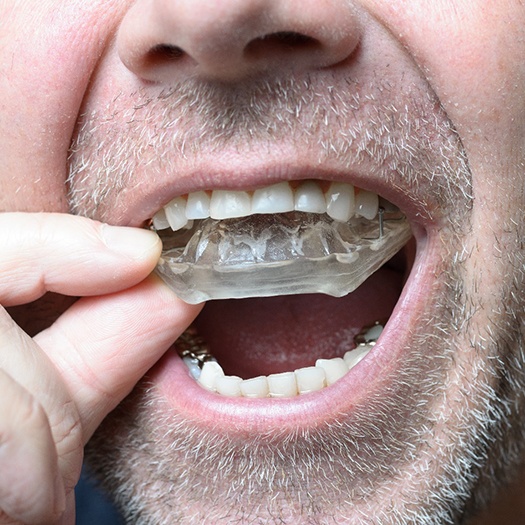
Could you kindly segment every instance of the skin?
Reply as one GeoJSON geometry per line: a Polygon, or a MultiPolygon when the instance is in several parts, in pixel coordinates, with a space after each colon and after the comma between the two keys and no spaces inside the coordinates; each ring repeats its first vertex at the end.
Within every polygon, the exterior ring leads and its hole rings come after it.
{"type": "MultiPolygon", "coordinates": [[[[521,523],[519,474],[523,455],[523,381],[520,370],[523,347],[524,261],[523,248],[525,85],[525,8],[520,1],[401,1],[311,2],[247,0],[199,1],[136,0],[42,1],[0,1],[0,211],[0,303],[4,308],[0,313],[0,523],[74,523],[73,489],[79,477],[83,449],[107,414],[126,397],[200,311],[183,303],[151,274],[161,250],[156,234],[137,229],[172,196],[200,187],[242,188],[297,177],[288,166],[320,163],[332,171],[352,168],[354,178],[370,188],[401,187],[394,195],[427,235],[434,273],[443,275],[417,299],[421,313],[407,342],[407,356],[393,355],[389,366],[399,368],[398,403],[408,408],[387,430],[406,447],[399,451],[384,437],[385,451],[374,449],[390,485],[377,475],[357,476],[366,461],[358,455],[334,485],[334,494],[320,492],[321,483],[312,476],[313,508],[327,509],[327,500],[341,501],[335,523],[502,523],[501,507],[514,509],[506,523],[521,523]],[[296,120],[284,120],[282,136],[270,126],[277,110],[272,104],[272,88],[294,78],[289,105],[310,94],[298,87],[307,75],[322,99],[332,84],[342,98],[349,96],[342,78],[351,79],[361,100],[373,93],[375,102],[341,114],[348,125],[388,115],[394,121],[393,141],[416,147],[421,139],[440,153],[423,162],[419,151],[416,170],[400,152],[386,157],[393,169],[387,174],[354,143],[342,144],[334,156],[319,146],[327,131],[304,110],[296,120]],[[256,38],[282,30],[301,32],[323,43],[322,49],[289,52],[256,38]],[[130,123],[127,112],[150,118],[144,129],[180,119],[174,141],[141,140],[141,124],[130,123]],[[222,139],[218,134],[220,110],[236,94],[240,101],[222,139]],[[176,63],[149,51],[157,44],[177,45],[188,53],[176,63]],[[354,504],[341,496],[354,475],[360,500],[354,504]],[[185,96],[165,102],[157,96],[175,85],[185,96]],[[247,117],[243,93],[255,96],[255,118],[247,117]],[[420,137],[405,131],[416,114],[422,119],[420,137]],[[102,176],[100,150],[110,159],[110,178],[102,176]],[[284,176],[259,167],[287,165],[284,176]],[[254,42],[255,54],[241,54],[247,43],[254,42]],[[456,493],[443,490],[457,481],[456,493]],[[173,102],[168,117],[159,116],[173,102]],[[255,139],[242,131],[251,126],[255,139]],[[65,297],[82,297],[72,305],[65,297]],[[255,90],[255,77],[265,87],[255,90]],[[390,102],[398,111],[384,111],[390,102]]],[[[144,469],[162,456],[164,472],[202,472],[213,456],[191,457],[187,443],[202,446],[214,434],[163,398],[161,364],[151,374],[161,386],[152,395],[143,382],[95,436],[90,453],[97,463],[109,457],[103,476],[118,468],[141,489],[144,469]],[[135,420],[141,423],[137,439],[155,438],[148,460],[125,448],[135,420]]],[[[174,505],[180,523],[203,522],[198,501],[220,501],[206,511],[218,524],[220,512],[251,508],[252,516],[270,523],[268,515],[255,513],[248,495],[240,491],[232,509],[224,506],[224,494],[212,487],[206,499],[194,486],[171,494],[160,484],[161,506],[174,505]]],[[[305,523],[282,502],[299,495],[283,485],[267,508],[289,523],[305,523]]],[[[240,453],[247,442],[222,432],[217,450],[240,453]]],[[[154,486],[143,498],[153,523],[162,523],[154,486]]],[[[319,448],[310,448],[314,457],[329,457],[325,438],[312,432],[319,448]]],[[[349,414],[340,422],[366,430],[371,421],[349,414]]],[[[219,484],[239,482],[240,474],[233,462],[219,484]]],[[[356,444],[334,428],[330,436],[350,449],[356,444]]],[[[274,447],[289,454],[296,451],[281,440],[275,437],[274,447]]],[[[355,403],[369,413],[378,408],[363,398],[355,403]]],[[[311,522],[325,524],[328,514],[317,513],[311,522]]],[[[121,505],[134,492],[120,491],[121,505]]],[[[387,421],[388,414],[377,411],[377,421],[387,421]]]]}

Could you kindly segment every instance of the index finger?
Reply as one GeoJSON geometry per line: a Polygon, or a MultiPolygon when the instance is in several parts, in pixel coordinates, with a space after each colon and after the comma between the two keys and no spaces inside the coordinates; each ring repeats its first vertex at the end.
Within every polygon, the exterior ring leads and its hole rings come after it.
{"type": "Polygon", "coordinates": [[[80,299],[50,327],[36,336],[35,340],[55,365],[74,398],[80,415],[85,442],[107,414],[127,395],[138,381],[160,358],[200,312],[202,305],[190,305],[182,301],[157,277],[152,275],[135,287],[106,296],[80,299]]]}

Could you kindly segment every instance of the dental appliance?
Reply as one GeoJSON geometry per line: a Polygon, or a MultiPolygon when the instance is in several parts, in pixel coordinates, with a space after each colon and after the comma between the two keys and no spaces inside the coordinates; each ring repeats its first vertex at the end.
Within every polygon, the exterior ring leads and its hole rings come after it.
{"type": "Polygon", "coordinates": [[[158,231],[164,246],[156,271],[177,295],[186,302],[194,304],[212,299],[241,298],[310,293],[324,293],[338,298],[353,291],[402,248],[411,237],[411,229],[405,216],[393,205],[386,203],[372,219],[354,217],[345,222],[336,221],[326,214],[305,213],[297,211],[271,215],[253,215],[232,219],[219,220],[208,218],[194,221],[190,228],[177,231],[165,230],[158,231]]]}

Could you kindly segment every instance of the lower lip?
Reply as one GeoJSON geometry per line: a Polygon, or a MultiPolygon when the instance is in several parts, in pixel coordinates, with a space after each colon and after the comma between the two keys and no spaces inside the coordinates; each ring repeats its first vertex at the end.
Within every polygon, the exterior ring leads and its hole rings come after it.
{"type": "Polygon", "coordinates": [[[190,376],[186,366],[172,347],[147,375],[158,391],[179,414],[193,422],[217,432],[259,433],[292,430],[321,425],[341,416],[350,417],[356,409],[366,407],[368,398],[387,395],[388,388],[410,344],[410,334],[415,332],[420,314],[432,305],[434,294],[432,286],[438,270],[435,265],[437,260],[435,245],[428,237],[418,241],[418,253],[410,276],[399,300],[379,340],[367,357],[347,373],[345,377],[329,387],[314,393],[283,399],[260,399],[230,398],[206,391],[190,376]]]}

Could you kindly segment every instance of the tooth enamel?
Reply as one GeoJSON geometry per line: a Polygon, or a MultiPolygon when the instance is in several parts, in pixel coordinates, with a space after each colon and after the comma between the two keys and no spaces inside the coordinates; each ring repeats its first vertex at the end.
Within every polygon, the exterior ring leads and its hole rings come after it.
{"type": "Polygon", "coordinates": [[[188,221],[187,219],[185,210],[186,206],[186,200],[181,197],[177,197],[171,201],[165,208],[165,214],[170,226],[173,230],[178,230],[185,226],[188,221]]]}
{"type": "Polygon", "coordinates": [[[358,347],[345,353],[344,358],[318,359],[315,366],[301,368],[291,372],[286,372],[257,377],[244,380],[237,376],[226,376],[217,361],[206,361],[200,371],[195,360],[184,356],[183,360],[190,370],[190,374],[196,379],[199,384],[208,390],[229,397],[264,398],[270,397],[277,398],[286,398],[318,391],[336,382],[363,359],[373,348],[374,344],[363,344],[358,347]]]}
{"type": "Polygon", "coordinates": [[[251,379],[243,380],[240,386],[241,393],[244,397],[253,398],[264,398],[268,397],[269,393],[268,381],[266,376],[259,376],[251,379]]]}
{"type": "Polygon", "coordinates": [[[317,359],[315,366],[320,368],[325,371],[326,377],[326,381],[327,387],[331,385],[341,378],[347,373],[349,369],[345,362],[342,358],[334,358],[330,359],[317,359]]]}
{"type": "Polygon", "coordinates": [[[241,388],[242,378],[235,376],[220,376],[220,375],[216,377],[215,384],[215,388],[218,393],[225,396],[230,397],[241,397],[241,388]]]}
{"type": "Polygon", "coordinates": [[[219,377],[224,377],[224,373],[221,366],[217,362],[209,361],[205,362],[202,368],[200,376],[198,380],[199,384],[205,388],[211,391],[216,391],[216,382],[219,377]]]}
{"type": "Polygon", "coordinates": [[[297,386],[294,372],[283,372],[285,373],[272,374],[268,376],[269,393],[270,397],[295,397],[298,393],[297,386]]]}
{"type": "Polygon", "coordinates": [[[346,352],[343,358],[344,361],[350,370],[352,368],[356,365],[370,352],[374,345],[366,344],[358,347],[353,350],[346,352]]]}
{"type": "Polygon", "coordinates": [[[251,214],[251,199],[248,193],[243,191],[236,191],[214,190],[212,193],[210,204],[210,217],[217,220],[247,216],[251,214]]]}
{"type": "Polygon", "coordinates": [[[335,220],[342,222],[346,222],[355,214],[355,198],[353,186],[343,183],[333,182],[330,186],[325,196],[326,200],[327,214],[335,220]]]}
{"type": "Polygon", "coordinates": [[[374,348],[376,339],[383,327],[378,324],[369,329],[363,329],[364,337],[370,336],[370,343],[361,343],[354,349],[345,353],[344,358],[318,359],[315,365],[297,369],[293,372],[287,372],[272,374],[268,376],[260,376],[244,380],[237,376],[227,376],[209,351],[203,352],[202,349],[190,350],[188,354],[182,356],[183,362],[187,365],[190,374],[203,388],[227,397],[265,398],[269,397],[278,398],[286,398],[315,392],[333,384],[359,363],[374,348]],[[206,355],[206,359],[203,363],[202,355],[206,355]],[[202,369],[198,368],[201,363],[202,369]]]}
{"type": "Polygon", "coordinates": [[[366,342],[373,341],[377,341],[383,330],[383,326],[379,324],[377,324],[373,326],[364,334],[364,339],[366,342]]]}
{"type": "Polygon", "coordinates": [[[317,391],[323,389],[326,385],[326,376],[324,370],[319,367],[305,367],[294,371],[297,385],[297,389],[300,395],[301,394],[317,391]]]}
{"type": "Polygon", "coordinates": [[[252,200],[252,214],[264,214],[289,212],[294,210],[294,196],[291,186],[286,182],[282,182],[268,187],[256,190],[253,195],[252,200]]]}
{"type": "MultiPolygon", "coordinates": [[[[174,199],[153,217],[152,221],[155,230],[163,230],[169,227],[175,231],[185,227],[191,227],[191,220],[212,218],[218,220],[248,216],[254,214],[271,214],[297,211],[320,214],[327,213],[334,221],[347,222],[354,216],[361,217],[371,220],[376,217],[380,199],[377,194],[360,189],[356,193],[352,185],[339,182],[332,182],[325,195],[316,181],[306,181],[294,190],[288,182],[282,182],[254,191],[252,196],[246,191],[215,190],[211,192],[197,191],[174,199]]],[[[388,209],[395,212],[397,208],[387,201],[381,200],[388,209]]]]}
{"type": "Polygon", "coordinates": [[[154,216],[152,220],[153,224],[153,227],[157,230],[162,230],[170,227],[169,223],[166,217],[165,209],[164,208],[158,211],[154,216]]]}
{"type": "Polygon", "coordinates": [[[326,213],[326,199],[321,189],[318,184],[312,181],[306,181],[296,189],[294,198],[295,200],[295,210],[298,211],[314,213],[326,213]]]}
{"type": "Polygon", "coordinates": [[[186,216],[189,220],[202,219],[208,218],[210,215],[210,198],[206,192],[202,191],[199,191],[188,194],[187,204],[186,205],[186,216]]]}
{"type": "Polygon", "coordinates": [[[378,211],[379,203],[379,199],[377,194],[364,190],[360,190],[355,197],[356,214],[366,219],[371,220],[377,215],[378,211]]]}
{"type": "Polygon", "coordinates": [[[189,357],[185,357],[184,356],[183,361],[185,363],[189,370],[190,374],[194,379],[198,380],[201,374],[201,369],[198,364],[198,361],[189,357]]]}

